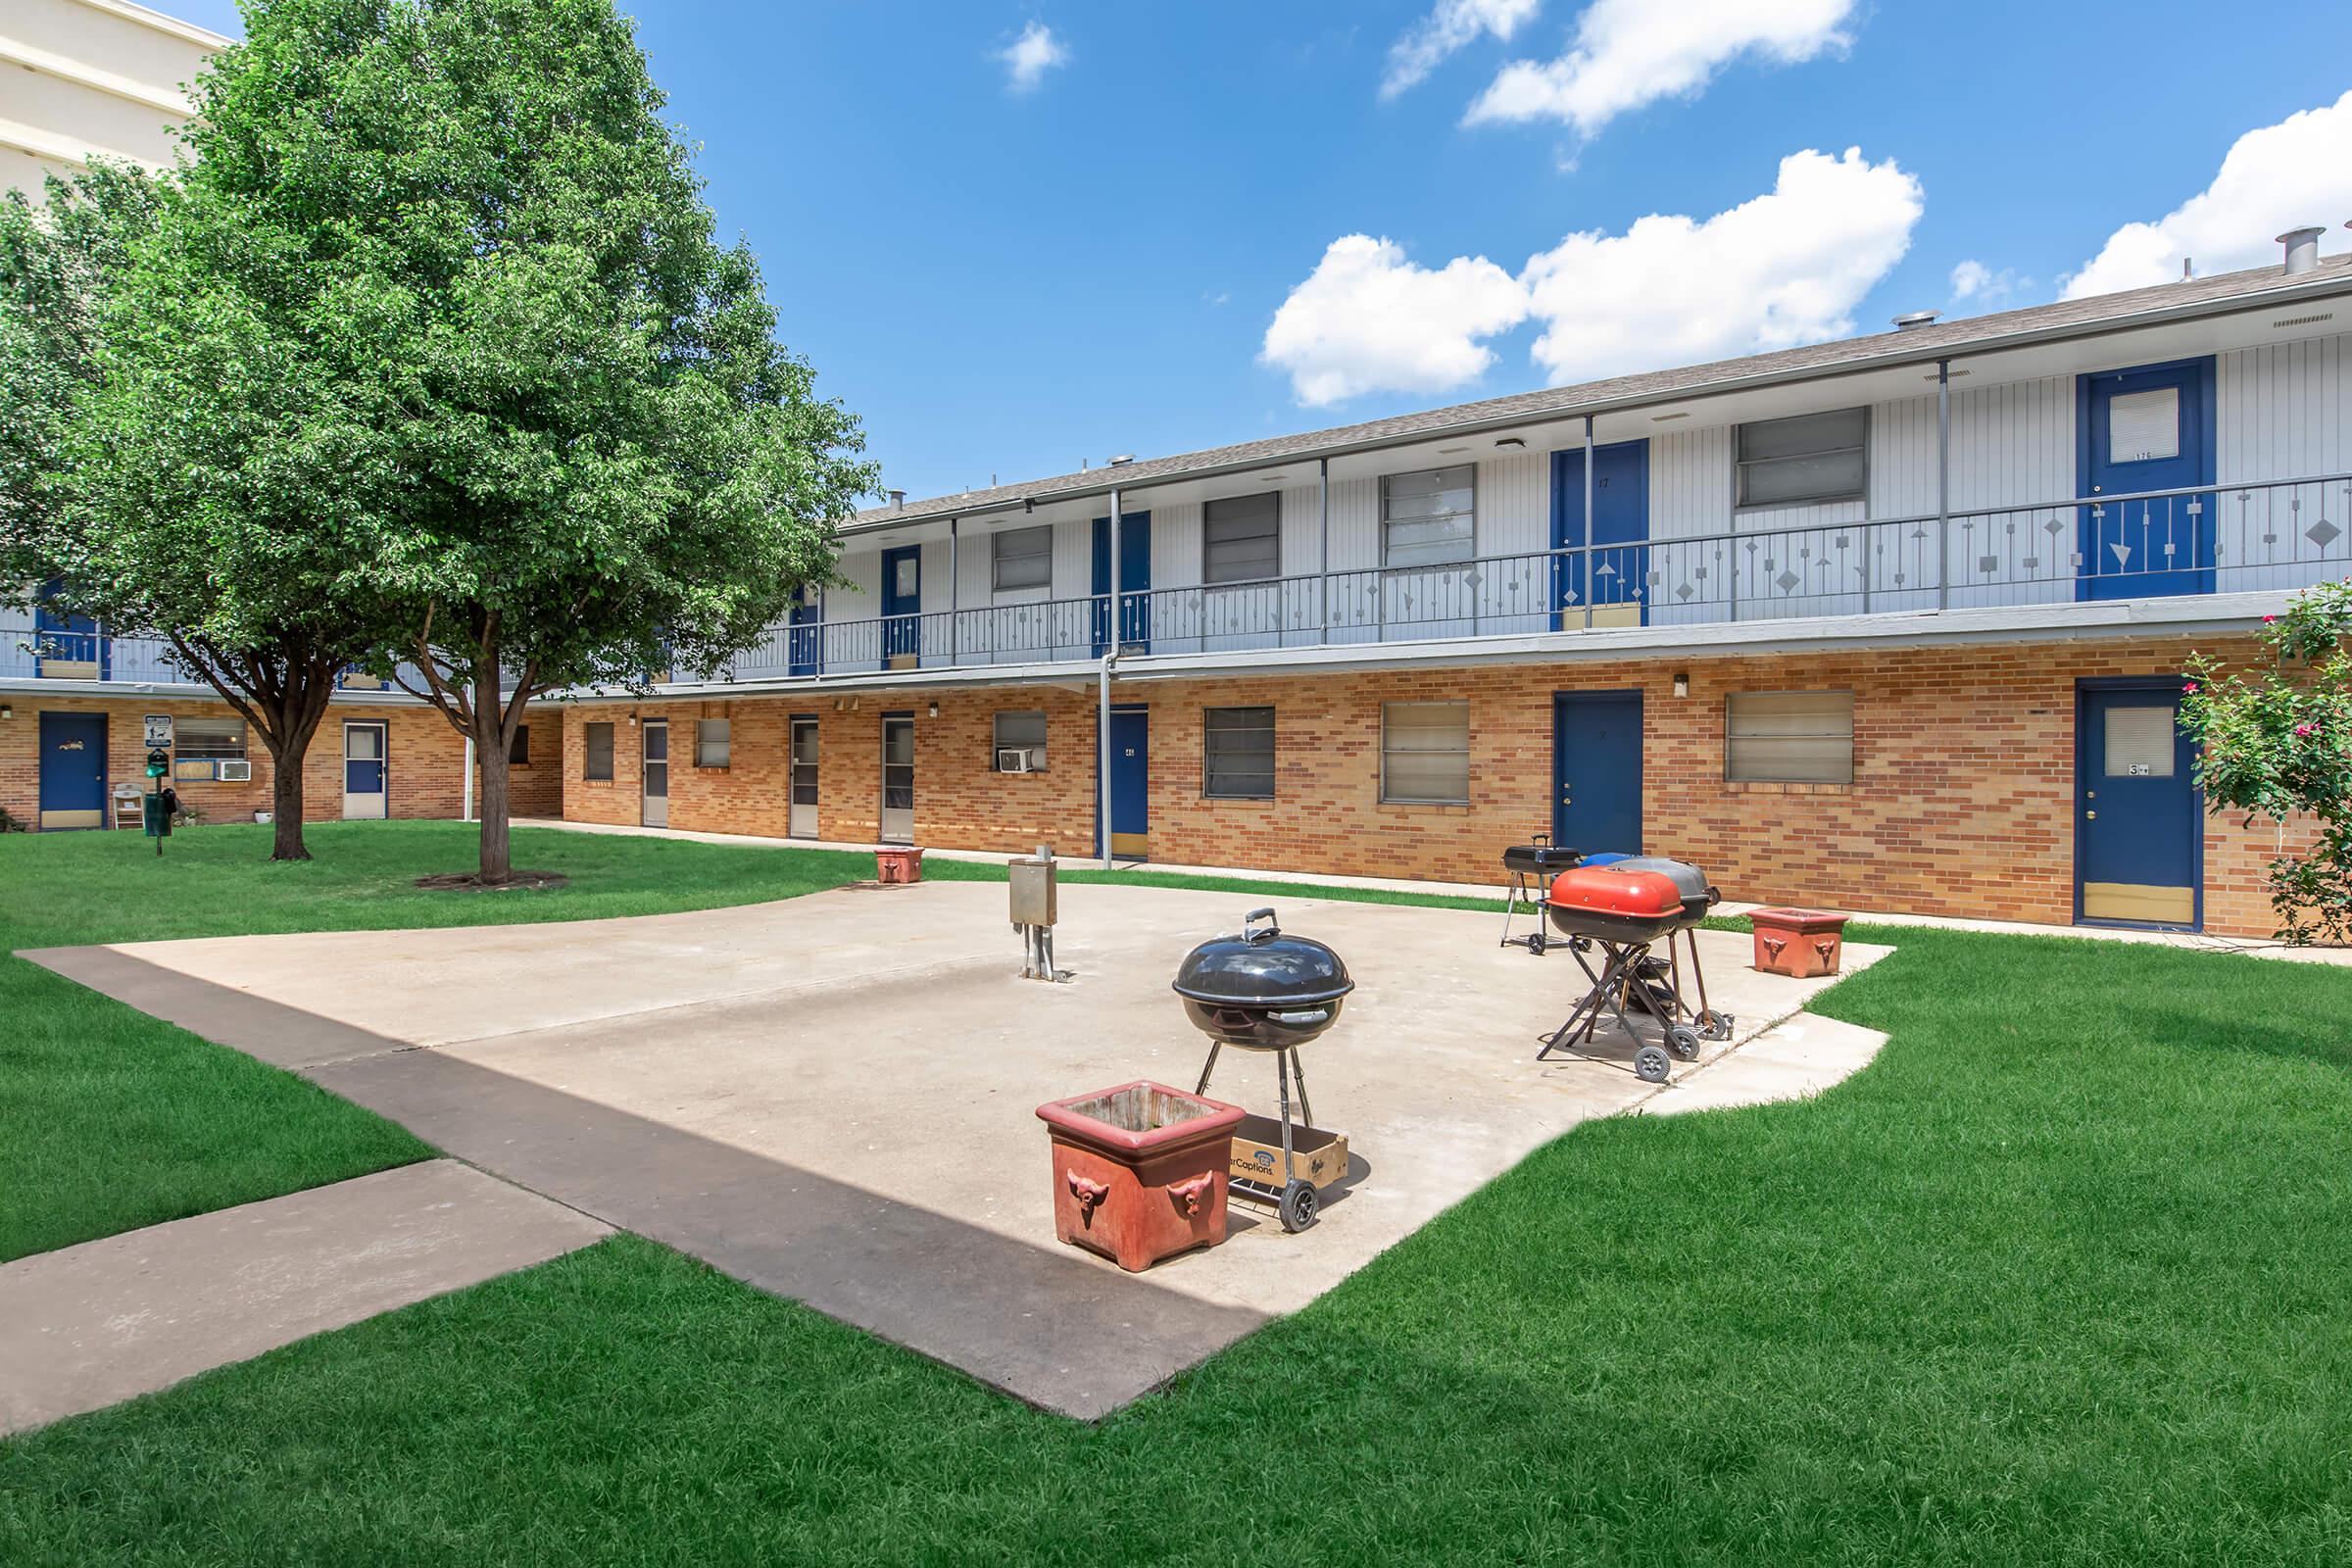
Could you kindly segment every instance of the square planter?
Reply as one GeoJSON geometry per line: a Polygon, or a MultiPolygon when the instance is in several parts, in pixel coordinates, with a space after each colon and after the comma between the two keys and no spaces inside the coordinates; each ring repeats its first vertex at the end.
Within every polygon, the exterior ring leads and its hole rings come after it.
{"type": "Polygon", "coordinates": [[[1753,965],[1757,970],[1800,979],[1836,975],[1840,969],[1843,927],[1848,918],[1846,914],[1787,907],[1756,909],[1750,916],[1754,939],[1753,965]]]}
{"type": "Polygon", "coordinates": [[[1227,1234],[1229,1162],[1243,1109],[1152,1082],[1136,1082],[1042,1105],[1036,1113],[1049,1126],[1056,1234],[1059,1241],[1102,1253],[1132,1273],[1178,1252],[1221,1243],[1227,1234]]]}
{"type": "Polygon", "coordinates": [[[923,850],[919,848],[885,848],[877,850],[877,878],[883,884],[910,884],[921,881],[923,850]]]}

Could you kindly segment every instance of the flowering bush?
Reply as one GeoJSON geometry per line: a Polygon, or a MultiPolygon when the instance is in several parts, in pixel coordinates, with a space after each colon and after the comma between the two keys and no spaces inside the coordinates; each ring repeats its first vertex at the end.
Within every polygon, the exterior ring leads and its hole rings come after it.
{"type": "Polygon", "coordinates": [[[2301,812],[2318,819],[2319,842],[2304,856],[2281,855],[2269,867],[2269,884],[2280,940],[2295,944],[2352,941],[2352,578],[2308,589],[2281,615],[2268,616],[2258,636],[2274,658],[2269,669],[2233,672],[2206,655],[2191,657],[2180,709],[2180,726],[2202,746],[2196,774],[2211,808],[2280,820],[2301,812]]]}

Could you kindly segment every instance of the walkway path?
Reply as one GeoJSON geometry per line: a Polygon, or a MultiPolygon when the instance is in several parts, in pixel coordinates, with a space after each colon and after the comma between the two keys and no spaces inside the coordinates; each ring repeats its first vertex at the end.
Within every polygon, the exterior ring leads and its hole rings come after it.
{"type": "Polygon", "coordinates": [[[168,1387],[192,1375],[569,1252],[611,1234],[607,1225],[459,1162],[442,1158],[0,1263],[0,1433],[20,1431],[168,1387]]]}

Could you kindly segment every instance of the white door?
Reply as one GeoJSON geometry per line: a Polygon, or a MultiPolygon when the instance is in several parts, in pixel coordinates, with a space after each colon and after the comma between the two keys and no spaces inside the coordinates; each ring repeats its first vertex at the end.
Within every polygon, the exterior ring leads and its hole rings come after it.
{"type": "Polygon", "coordinates": [[[882,792],[878,837],[882,843],[911,844],[914,836],[914,720],[910,715],[886,715],[882,721],[882,792]]]}
{"type": "Polygon", "coordinates": [[[818,836],[818,759],[819,721],[814,718],[794,718],[790,726],[790,759],[788,831],[789,836],[813,839],[818,836]]]}
{"type": "Polygon", "coordinates": [[[642,726],[643,755],[642,826],[666,827],[669,769],[668,749],[668,724],[662,720],[646,720],[642,726]]]}
{"type": "Polygon", "coordinates": [[[381,819],[387,816],[388,788],[387,726],[382,720],[353,721],[344,723],[344,789],[343,815],[345,819],[381,819]]]}

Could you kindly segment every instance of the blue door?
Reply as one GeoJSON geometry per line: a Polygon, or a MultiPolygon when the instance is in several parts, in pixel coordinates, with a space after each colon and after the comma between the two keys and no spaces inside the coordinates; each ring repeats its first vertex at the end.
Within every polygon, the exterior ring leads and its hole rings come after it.
{"type": "Polygon", "coordinates": [[[1642,851],[1642,698],[1639,691],[1555,693],[1552,843],[1584,852],[1640,855],[1642,851]]]}
{"type": "Polygon", "coordinates": [[[66,613],[52,607],[51,597],[60,586],[54,579],[42,588],[34,609],[35,674],[42,677],[68,679],[111,679],[111,648],[95,620],[87,616],[66,613]]]}
{"type": "MultiPolygon", "coordinates": [[[[1122,514],[1120,525],[1120,571],[1121,607],[1119,636],[1122,649],[1149,652],[1151,564],[1151,513],[1122,514]]],[[[1093,614],[1093,652],[1098,658],[1106,651],[1110,569],[1108,517],[1099,517],[1093,520],[1092,551],[1092,592],[1096,597],[1093,614]]]]}
{"type": "Polygon", "coordinates": [[[2193,491],[2215,481],[2214,362],[2209,358],[2084,376],[2078,380],[2080,495],[2088,499],[2165,490],[2193,492],[2134,500],[2093,501],[2080,509],[2078,599],[2115,599],[2212,592],[2214,584],[2215,505],[2212,494],[2193,491]]]}
{"type": "Polygon", "coordinates": [[[2178,677],[2085,680],[2079,686],[2077,766],[2077,913],[2085,922],[2195,929],[2201,922],[2201,811],[2192,774],[2193,746],[2178,727],[2178,677]]]}
{"type": "Polygon", "coordinates": [[[45,829],[100,827],[104,824],[107,793],[107,720],[103,714],[41,711],[39,718],[39,826],[45,829]]]}
{"type": "Polygon", "coordinates": [[[883,658],[886,664],[902,659],[911,662],[920,656],[920,546],[906,546],[882,552],[882,610],[884,616],[883,658]]]}
{"type": "Polygon", "coordinates": [[[821,672],[821,606],[816,590],[805,586],[796,592],[788,612],[788,649],[789,674],[796,676],[815,675],[821,672]]]}
{"type": "Polygon", "coordinates": [[[1113,709],[1110,719],[1110,806],[1111,853],[1119,858],[1142,859],[1149,858],[1149,710],[1143,708],[1113,709]]]}
{"type": "Polygon", "coordinates": [[[1552,600],[1560,630],[1585,626],[1588,606],[1594,625],[1637,625],[1646,622],[1648,553],[1647,441],[1638,440],[1595,447],[1593,462],[1592,496],[1594,518],[1589,531],[1585,514],[1585,453],[1580,447],[1552,454],[1552,546],[1556,551],[1595,546],[1588,553],[1553,558],[1552,600]]]}

